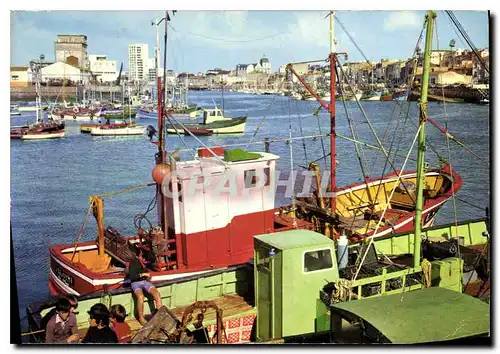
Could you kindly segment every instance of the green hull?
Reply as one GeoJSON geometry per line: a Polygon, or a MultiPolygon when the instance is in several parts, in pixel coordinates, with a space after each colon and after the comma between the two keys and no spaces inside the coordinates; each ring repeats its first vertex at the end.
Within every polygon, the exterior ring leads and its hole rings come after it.
{"type": "Polygon", "coordinates": [[[168,110],[173,114],[189,114],[198,110],[200,108],[196,105],[190,105],[186,108],[172,109],[168,110]]]}
{"type": "Polygon", "coordinates": [[[135,118],[137,113],[138,112],[134,111],[129,115],[128,112],[127,112],[123,114],[117,113],[107,113],[104,115],[104,119],[111,119],[118,120],[123,119],[125,120],[131,118],[135,118]]]}
{"type": "MultiPolygon", "coordinates": [[[[186,128],[197,129],[205,129],[213,131],[214,134],[229,134],[242,133],[244,132],[247,116],[243,117],[240,117],[229,120],[225,120],[217,121],[207,124],[183,124],[186,128]]],[[[176,127],[168,123],[167,128],[167,132],[170,134],[184,134],[184,131],[180,125],[176,127]]]]}

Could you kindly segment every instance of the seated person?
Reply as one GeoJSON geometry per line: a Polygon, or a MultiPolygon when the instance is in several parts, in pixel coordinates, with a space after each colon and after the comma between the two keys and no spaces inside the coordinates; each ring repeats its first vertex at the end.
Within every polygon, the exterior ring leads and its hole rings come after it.
{"type": "Polygon", "coordinates": [[[130,280],[132,290],[137,299],[137,304],[138,320],[143,326],[146,322],[144,316],[144,295],[143,291],[147,292],[154,296],[156,309],[158,309],[163,306],[160,294],[154,285],[148,280],[152,277],[149,272],[141,249],[137,247],[136,252],[136,256],[127,266],[125,270],[126,275],[130,280]]]}
{"type": "Polygon", "coordinates": [[[45,342],[48,343],[70,343],[76,341],[80,338],[77,326],[76,316],[71,309],[72,307],[70,301],[64,297],[57,300],[55,308],[55,314],[49,320],[47,324],[45,342]]]}
{"type": "Polygon", "coordinates": [[[94,304],[88,312],[89,316],[89,322],[90,326],[84,338],[83,339],[82,343],[118,343],[118,339],[116,333],[109,327],[110,315],[109,311],[105,305],[100,303],[96,303],[98,304],[94,304]]]}
{"type": "MultiPolygon", "coordinates": [[[[49,320],[53,318],[52,317],[56,315],[56,308],[54,307],[47,314],[41,318],[40,323],[40,328],[46,330],[49,320]]],[[[65,295],[67,296],[62,296],[69,300],[71,305],[70,312],[71,313],[76,315],[78,313],[76,310],[78,306],[78,300],[76,296],[74,295],[65,295]]],[[[38,336],[42,342],[45,342],[46,336],[46,332],[43,332],[38,336]]],[[[59,297],[54,301],[53,305],[53,307],[61,297],[59,297]]]]}
{"type": "Polygon", "coordinates": [[[125,308],[121,304],[116,304],[111,307],[111,322],[113,331],[115,332],[118,338],[118,343],[126,343],[130,341],[132,337],[131,332],[130,326],[126,323],[125,324],[125,319],[127,315],[125,308]]]}

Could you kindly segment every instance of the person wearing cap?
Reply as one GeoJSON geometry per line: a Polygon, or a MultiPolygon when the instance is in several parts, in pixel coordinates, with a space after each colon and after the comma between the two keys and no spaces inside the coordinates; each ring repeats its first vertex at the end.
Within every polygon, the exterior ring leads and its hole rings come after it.
{"type": "Polygon", "coordinates": [[[69,343],[77,341],[80,337],[78,333],[76,315],[71,311],[72,307],[70,301],[64,297],[57,300],[55,308],[55,315],[51,317],[47,324],[45,332],[46,332],[45,343],[69,343]]]}
{"type": "Polygon", "coordinates": [[[104,304],[98,303],[92,306],[88,312],[89,316],[89,322],[90,326],[84,338],[83,337],[82,343],[118,343],[118,339],[116,333],[109,327],[110,319],[110,313],[107,307],[104,304]]]}

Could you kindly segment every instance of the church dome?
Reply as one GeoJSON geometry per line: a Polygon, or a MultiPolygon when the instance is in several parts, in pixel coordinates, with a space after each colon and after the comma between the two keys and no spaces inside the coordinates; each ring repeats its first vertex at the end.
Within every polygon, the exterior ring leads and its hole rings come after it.
{"type": "Polygon", "coordinates": [[[260,60],[260,65],[262,66],[265,62],[266,64],[270,62],[269,61],[266,57],[264,57],[260,60]]]}

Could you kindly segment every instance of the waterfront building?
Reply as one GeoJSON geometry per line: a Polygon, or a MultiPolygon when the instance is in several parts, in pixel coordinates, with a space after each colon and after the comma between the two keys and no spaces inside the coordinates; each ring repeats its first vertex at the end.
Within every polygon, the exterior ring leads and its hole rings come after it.
{"type": "Polygon", "coordinates": [[[129,44],[128,49],[129,71],[129,79],[133,81],[140,82],[149,80],[148,73],[149,75],[148,66],[148,44],[129,44]]]}
{"type": "Polygon", "coordinates": [[[117,72],[116,61],[112,60],[107,60],[107,55],[89,55],[90,70],[96,78],[96,80],[104,82],[111,82],[117,80],[117,72]]]}
{"type": "Polygon", "coordinates": [[[10,87],[28,87],[30,83],[31,74],[31,70],[29,66],[14,66],[10,67],[10,87]]]}
{"type": "Polygon", "coordinates": [[[449,85],[457,85],[461,84],[470,85],[472,82],[472,76],[464,75],[457,73],[453,71],[448,71],[444,72],[430,72],[430,83],[444,86],[449,85]]]}
{"type": "Polygon", "coordinates": [[[255,64],[254,65],[254,70],[257,71],[268,74],[271,74],[272,70],[271,69],[271,64],[268,58],[265,57],[265,55],[263,55],[259,62],[255,64]]]}
{"type": "Polygon", "coordinates": [[[40,69],[41,75],[41,81],[50,83],[52,81],[57,81],[70,80],[75,83],[77,82],[85,84],[90,82],[92,76],[90,70],[83,68],[78,67],[64,62],[57,62],[53,64],[40,69]]]}
{"type": "Polygon", "coordinates": [[[56,62],[66,62],[71,61],[75,65],[81,67],[85,69],[89,69],[89,60],[87,50],[87,35],[72,35],[66,34],[64,35],[58,35],[55,44],[55,54],[56,62]]]}
{"type": "Polygon", "coordinates": [[[402,70],[405,66],[406,63],[403,61],[398,61],[387,65],[386,69],[386,73],[385,75],[387,83],[398,84],[404,83],[402,79],[402,70]]]}
{"type": "MultiPolygon", "coordinates": [[[[472,66],[473,64],[472,70],[473,84],[489,84],[489,74],[483,67],[480,63],[476,56],[472,56],[472,66]]],[[[482,61],[489,71],[489,49],[482,49],[478,51],[482,61]]]]}

